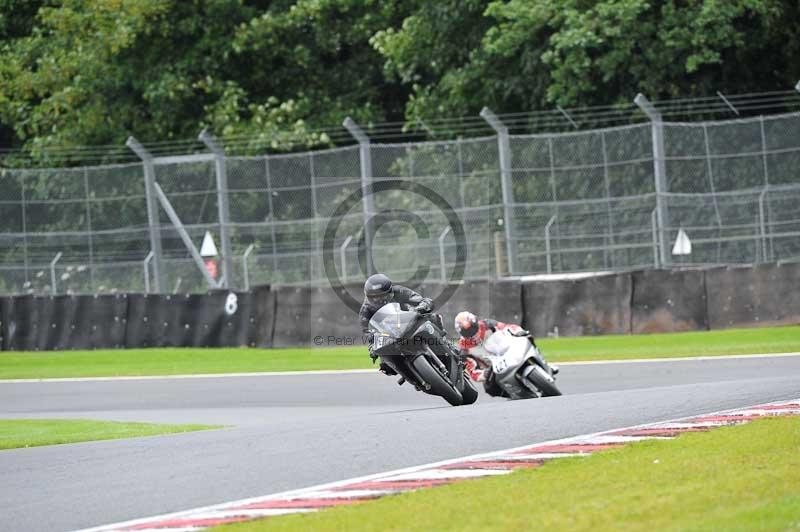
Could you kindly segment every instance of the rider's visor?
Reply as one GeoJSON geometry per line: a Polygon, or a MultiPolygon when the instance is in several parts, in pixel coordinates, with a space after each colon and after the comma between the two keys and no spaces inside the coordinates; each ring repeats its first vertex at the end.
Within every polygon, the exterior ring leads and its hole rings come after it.
{"type": "Polygon", "coordinates": [[[379,307],[383,306],[390,302],[392,298],[392,292],[387,292],[387,293],[369,296],[367,296],[367,300],[374,306],[379,307]]]}

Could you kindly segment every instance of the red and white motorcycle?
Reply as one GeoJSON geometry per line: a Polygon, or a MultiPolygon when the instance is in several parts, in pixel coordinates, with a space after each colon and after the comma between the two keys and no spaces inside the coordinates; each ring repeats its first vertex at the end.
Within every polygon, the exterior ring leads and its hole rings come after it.
{"type": "Polygon", "coordinates": [[[506,393],[511,399],[523,399],[539,397],[557,396],[562,395],[555,382],[555,373],[550,365],[546,361],[533,341],[527,336],[516,336],[508,328],[493,334],[484,345],[492,366],[495,381],[506,393]]]}

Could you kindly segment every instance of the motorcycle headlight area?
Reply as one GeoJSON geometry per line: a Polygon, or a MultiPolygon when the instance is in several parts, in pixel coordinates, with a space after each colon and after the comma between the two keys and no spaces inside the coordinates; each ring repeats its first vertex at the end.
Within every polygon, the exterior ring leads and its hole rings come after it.
{"type": "Polygon", "coordinates": [[[380,349],[393,343],[395,339],[390,336],[386,335],[379,335],[374,337],[374,345],[375,349],[380,349]]]}

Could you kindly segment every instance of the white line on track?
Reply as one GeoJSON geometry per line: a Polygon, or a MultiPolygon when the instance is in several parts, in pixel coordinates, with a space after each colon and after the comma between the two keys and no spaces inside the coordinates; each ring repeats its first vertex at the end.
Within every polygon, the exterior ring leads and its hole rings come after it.
{"type": "MultiPolygon", "coordinates": [[[[195,379],[222,378],[299,376],[318,375],[377,374],[377,369],[354,369],[350,370],[319,370],[297,371],[263,372],[229,373],[199,374],[169,375],[86,377],[64,378],[20,379],[0,379],[0,383],[35,383],[68,382],[118,381],[135,380],[195,379]]],[[[558,366],[572,366],[640,363],[661,363],[695,361],[768,358],[796,357],[800,356],[800,352],[791,352],[787,353],[707,356],[668,358],[603,360],[587,361],[557,362],[558,366]]]]}
{"type": "Polygon", "coordinates": [[[724,355],[694,356],[663,358],[634,359],[598,360],[588,361],[556,362],[558,366],[581,365],[619,364],[632,363],[653,363],[674,362],[697,361],[739,359],[762,358],[770,358],[793,357],[800,356],[800,352],[789,352],[787,353],[724,355]]]}
{"type": "MultiPolygon", "coordinates": [[[[77,532],[107,532],[163,520],[179,519],[195,515],[222,511],[227,508],[265,501],[309,497],[340,487],[371,481],[384,481],[400,478],[411,478],[418,479],[421,471],[429,472],[448,465],[483,459],[499,459],[533,447],[545,447],[560,444],[567,444],[607,436],[611,433],[679,423],[695,418],[734,413],[744,410],[752,410],[755,405],[742,407],[647,423],[542,442],[532,443],[517,447],[496,451],[487,452],[384,472],[328,483],[235,501],[231,501],[194,509],[137,519],[85,529],[77,532]]],[[[780,400],[769,403],[775,405],[796,403],[800,398],[789,400],[780,400]]],[[[575,456],[571,453],[560,453],[552,455],[547,454],[548,457],[562,457],[575,456]]],[[[546,456],[542,453],[521,455],[525,458],[546,456]]]]}
{"type": "Polygon", "coordinates": [[[275,372],[261,372],[198,374],[170,375],[124,376],[89,377],[63,378],[23,379],[2,379],[0,383],[36,383],[59,382],[83,382],[106,381],[147,380],[197,379],[220,378],[260,377],[277,376],[335,375],[344,374],[358,374],[377,373],[377,369],[330,370],[289,371],[275,372]]]}

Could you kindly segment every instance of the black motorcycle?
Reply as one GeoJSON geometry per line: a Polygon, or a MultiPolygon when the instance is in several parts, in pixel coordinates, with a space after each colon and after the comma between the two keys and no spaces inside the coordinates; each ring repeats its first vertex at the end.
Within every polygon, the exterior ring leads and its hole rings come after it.
{"type": "Polygon", "coordinates": [[[373,351],[387,365],[394,369],[401,377],[399,383],[408,382],[418,390],[428,394],[441,396],[452,406],[473,404],[477,399],[478,393],[469,378],[465,377],[463,360],[459,357],[457,349],[448,341],[439,319],[435,315],[411,310],[406,311],[397,303],[388,303],[379,309],[373,316],[369,323],[370,331],[373,335],[373,351]]]}

